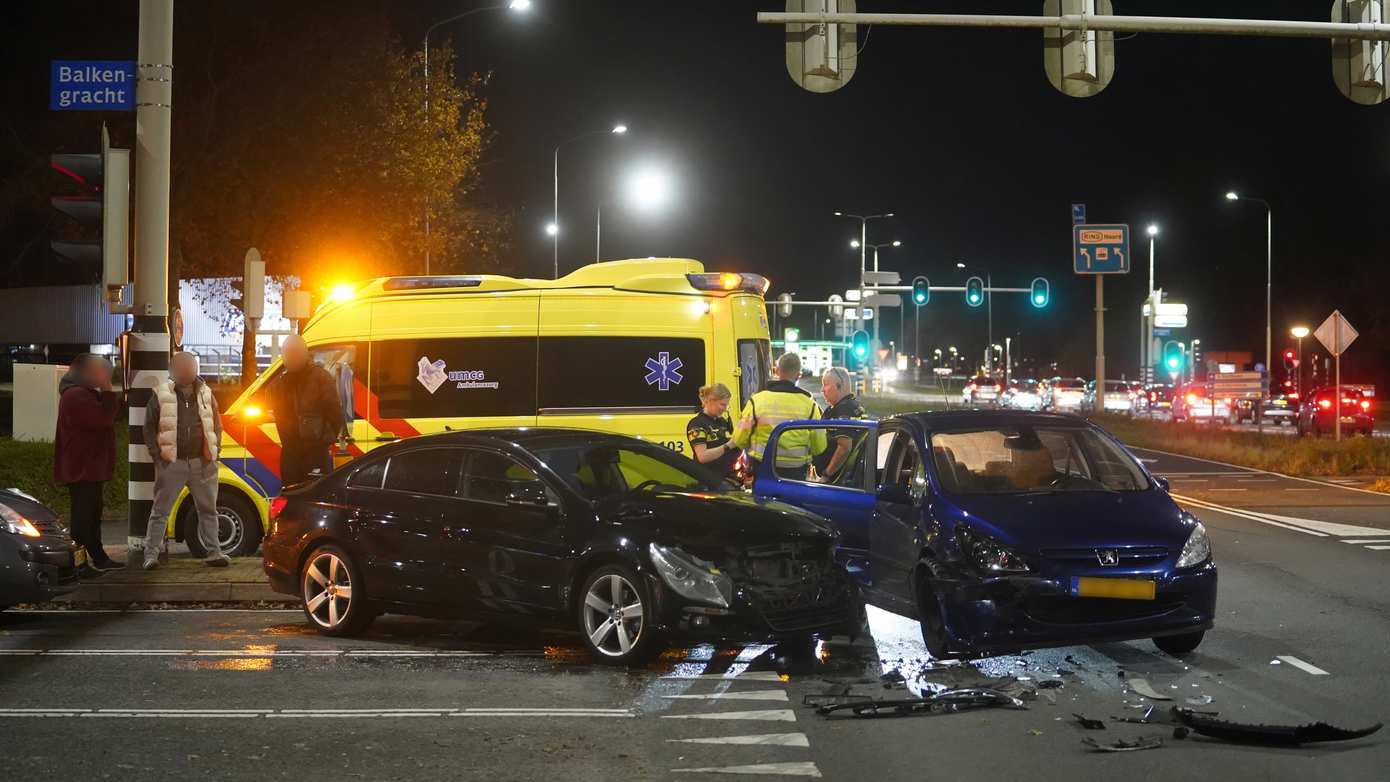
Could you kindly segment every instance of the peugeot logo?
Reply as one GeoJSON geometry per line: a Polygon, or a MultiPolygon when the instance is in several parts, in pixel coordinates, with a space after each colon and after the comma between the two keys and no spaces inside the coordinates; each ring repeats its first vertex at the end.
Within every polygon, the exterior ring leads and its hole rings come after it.
{"type": "Polygon", "coordinates": [[[1096,551],[1099,564],[1104,567],[1113,567],[1119,565],[1119,559],[1118,552],[1113,549],[1100,549],[1096,551]]]}

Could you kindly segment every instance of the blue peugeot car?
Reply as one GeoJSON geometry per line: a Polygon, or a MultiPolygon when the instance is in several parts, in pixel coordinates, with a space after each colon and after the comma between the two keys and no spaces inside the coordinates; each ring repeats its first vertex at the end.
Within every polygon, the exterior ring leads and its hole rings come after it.
{"type": "Polygon", "coordinates": [[[1170,498],[1166,480],[1154,477],[1110,434],[1082,419],[1067,415],[1002,411],[910,413],[878,421],[800,421],[784,423],[773,432],[753,489],[755,495],[799,506],[831,519],[841,532],[841,556],[870,604],[918,620],[926,646],[933,656],[969,655],[1151,637],[1158,648],[1175,656],[1193,651],[1213,624],[1218,576],[1205,527],[1170,498]],[[790,429],[825,428],[829,446],[803,480],[774,472],[777,439],[790,429]]]}

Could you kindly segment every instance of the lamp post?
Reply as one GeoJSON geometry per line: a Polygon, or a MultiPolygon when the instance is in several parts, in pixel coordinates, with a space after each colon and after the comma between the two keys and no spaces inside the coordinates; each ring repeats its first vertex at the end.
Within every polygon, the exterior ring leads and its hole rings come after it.
{"type": "Polygon", "coordinates": [[[1290,331],[1291,335],[1295,337],[1297,341],[1297,356],[1295,366],[1295,388],[1301,405],[1303,401],[1302,376],[1302,348],[1303,340],[1310,332],[1309,328],[1302,326],[1295,326],[1290,331]]]}
{"type": "Polygon", "coordinates": [[[1149,312],[1147,316],[1142,316],[1142,326],[1141,333],[1143,341],[1140,354],[1141,362],[1140,378],[1145,382],[1153,382],[1151,377],[1153,361],[1152,351],[1153,329],[1153,322],[1156,315],[1155,288],[1155,250],[1156,238],[1159,233],[1159,227],[1155,224],[1150,224],[1147,228],[1147,233],[1149,237],[1149,261],[1148,294],[1149,312]]]}
{"type": "MultiPolygon", "coordinates": [[[[833,214],[838,217],[844,217],[861,221],[861,235],[858,246],[860,250],[860,271],[858,284],[860,321],[862,326],[864,321],[863,316],[864,308],[863,304],[864,296],[864,280],[867,269],[867,225],[870,220],[885,219],[895,217],[893,212],[875,215],[857,215],[837,211],[833,214]]],[[[873,327],[877,332],[877,323],[873,327]]]]}
{"type": "Polygon", "coordinates": [[[1233,202],[1242,200],[1255,202],[1261,204],[1266,208],[1267,216],[1267,268],[1266,291],[1266,327],[1265,331],[1266,341],[1266,372],[1270,372],[1272,365],[1272,336],[1271,321],[1272,299],[1272,208],[1268,201],[1260,198],[1240,195],[1232,190],[1226,194],[1226,199],[1233,202]]]}
{"type": "Polygon", "coordinates": [[[599,130],[578,134],[562,141],[556,145],[553,151],[553,204],[552,221],[547,227],[547,233],[552,237],[553,251],[553,276],[558,280],[558,241],[560,224],[558,217],[558,158],[561,148],[579,140],[598,135],[609,135],[622,136],[629,130],[625,124],[618,123],[608,130],[599,130]]]}
{"type": "MultiPolygon", "coordinates": [[[[425,115],[427,126],[430,118],[429,80],[430,76],[430,51],[429,42],[431,34],[441,26],[483,12],[505,10],[521,13],[528,11],[532,4],[532,0],[511,0],[507,3],[472,9],[436,22],[428,27],[423,37],[423,59],[424,101],[425,115]]],[[[431,205],[427,203],[424,223],[426,244],[425,263],[425,274],[430,275],[431,259],[430,237],[431,233],[431,205]]]]}

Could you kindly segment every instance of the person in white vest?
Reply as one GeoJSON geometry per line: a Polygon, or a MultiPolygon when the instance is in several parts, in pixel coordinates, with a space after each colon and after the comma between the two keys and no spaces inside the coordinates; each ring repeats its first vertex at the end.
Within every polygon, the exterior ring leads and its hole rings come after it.
{"type": "Polygon", "coordinates": [[[155,492],[144,544],[144,570],[157,569],[159,554],[164,545],[167,520],[182,490],[187,486],[197,514],[197,535],[207,553],[205,564],[216,567],[226,566],[230,560],[220,549],[216,505],[218,486],[218,460],[222,430],[216,398],[197,372],[197,359],[192,353],[180,352],[173,356],[170,367],[171,379],[156,386],[147,406],[143,434],[155,466],[155,492]]]}

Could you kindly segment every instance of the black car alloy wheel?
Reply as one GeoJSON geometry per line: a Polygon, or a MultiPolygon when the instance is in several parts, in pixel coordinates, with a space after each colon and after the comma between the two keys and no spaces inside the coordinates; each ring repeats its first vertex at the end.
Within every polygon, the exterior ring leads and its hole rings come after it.
{"type": "Polygon", "coordinates": [[[658,644],[647,613],[650,602],[643,581],[627,568],[616,565],[607,565],[594,570],[585,580],[577,601],[579,629],[590,652],[601,662],[615,664],[629,664],[641,662],[655,650],[658,644]]]}
{"type": "Polygon", "coordinates": [[[301,583],[305,615],[322,634],[333,636],[353,635],[364,629],[374,616],[366,604],[366,595],[357,568],[345,551],[335,545],[325,545],[313,550],[305,560],[301,574],[301,583]]]}

